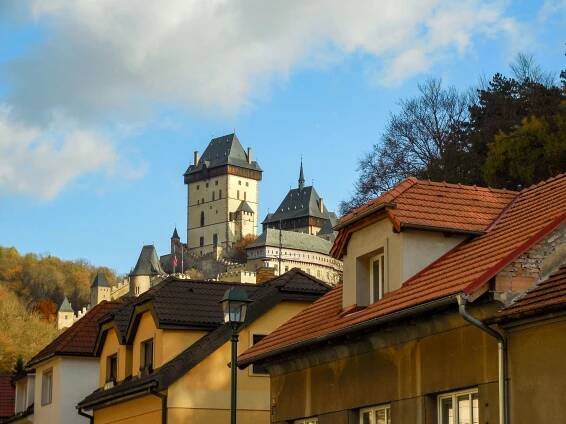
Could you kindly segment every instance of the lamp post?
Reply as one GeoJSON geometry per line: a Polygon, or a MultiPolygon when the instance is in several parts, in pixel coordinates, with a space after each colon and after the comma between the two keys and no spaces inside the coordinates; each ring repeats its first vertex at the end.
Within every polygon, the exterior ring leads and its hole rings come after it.
{"type": "Polygon", "coordinates": [[[237,355],[238,333],[242,325],[245,321],[248,305],[251,301],[248,297],[246,291],[240,287],[232,287],[225,292],[221,302],[224,315],[224,322],[230,325],[232,330],[231,343],[231,362],[230,366],[231,370],[231,424],[236,424],[237,396],[237,355]]]}

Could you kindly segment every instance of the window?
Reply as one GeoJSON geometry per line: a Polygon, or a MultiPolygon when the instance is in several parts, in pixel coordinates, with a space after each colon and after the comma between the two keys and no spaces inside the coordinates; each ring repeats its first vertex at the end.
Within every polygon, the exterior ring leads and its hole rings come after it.
{"type": "Polygon", "coordinates": [[[239,180],[238,183],[238,185],[241,185],[241,180],[239,180]]]}
{"type": "Polygon", "coordinates": [[[106,382],[116,382],[117,380],[117,367],[118,361],[117,354],[112,354],[114,355],[109,355],[106,360],[106,382]]]}
{"type": "Polygon", "coordinates": [[[294,424],[318,424],[318,418],[314,417],[310,417],[312,418],[309,418],[297,420],[294,421],[294,424]]]}
{"type": "Polygon", "coordinates": [[[385,274],[385,265],[384,254],[382,253],[370,258],[370,300],[372,303],[382,298],[384,294],[385,284],[384,286],[385,274]]]}
{"type": "Polygon", "coordinates": [[[141,343],[140,350],[140,371],[152,372],[153,368],[153,339],[149,339],[141,343]]]}
{"type": "Polygon", "coordinates": [[[46,405],[51,404],[52,400],[53,376],[53,371],[54,370],[50,369],[43,372],[42,377],[41,405],[46,405]]]}
{"type": "Polygon", "coordinates": [[[208,182],[205,184],[206,188],[210,187],[209,186],[209,183],[208,182]]]}
{"type": "Polygon", "coordinates": [[[213,190],[212,195],[212,201],[216,200],[215,199],[215,193],[213,190]]]}
{"type": "Polygon", "coordinates": [[[200,225],[201,227],[205,225],[205,216],[204,211],[201,211],[200,218],[200,225]]]}
{"type": "Polygon", "coordinates": [[[376,406],[365,408],[360,410],[360,424],[390,424],[391,422],[390,405],[382,405],[380,406],[376,406]]]}
{"type": "Polygon", "coordinates": [[[196,185],[196,190],[199,190],[200,186],[198,185],[196,185]]]}
{"type": "Polygon", "coordinates": [[[215,248],[218,244],[218,236],[217,234],[213,234],[213,244],[215,248]]]}
{"type": "Polygon", "coordinates": [[[215,180],[215,186],[218,186],[218,180],[215,180]]]}
{"type": "MultiPolygon", "coordinates": [[[[251,374],[254,375],[269,375],[266,368],[262,366],[254,364],[252,364],[251,369],[251,374]]],[[[252,334],[252,345],[250,346],[253,346],[263,339],[266,335],[258,334],[252,334]]]]}
{"type": "Polygon", "coordinates": [[[479,424],[479,399],[477,389],[473,389],[471,390],[463,391],[446,394],[438,396],[438,424],[479,424]]]}
{"type": "Polygon", "coordinates": [[[203,247],[204,245],[204,238],[202,235],[200,238],[200,247],[203,247]]]}
{"type": "Polygon", "coordinates": [[[244,190],[243,194],[244,196],[244,200],[247,200],[247,194],[244,190]]]}
{"type": "Polygon", "coordinates": [[[249,182],[247,182],[245,184],[247,188],[249,186],[249,182]]]}
{"type": "Polygon", "coordinates": [[[222,191],[220,188],[219,193],[219,199],[223,198],[222,197],[222,191]]]}
{"type": "Polygon", "coordinates": [[[240,192],[241,191],[237,190],[237,199],[240,199],[240,192]]]}

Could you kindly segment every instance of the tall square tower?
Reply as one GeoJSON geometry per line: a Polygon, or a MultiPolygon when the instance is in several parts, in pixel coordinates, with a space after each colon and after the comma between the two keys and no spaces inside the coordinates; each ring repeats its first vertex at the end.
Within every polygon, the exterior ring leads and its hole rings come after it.
{"type": "Polygon", "coordinates": [[[259,182],[262,177],[262,170],[257,162],[252,160],[252,151],[249,147],[246,153],[235,134],[230,134],[211,140],[201,157],[195,150],[193,163],[184,174],[184,181],[188,188],[187,215],[187,232],[188,248],[191,253],[200,255],[210,253],[218,248],[228,249],[248,234],[256,235],[258,222],[259,182]]]}

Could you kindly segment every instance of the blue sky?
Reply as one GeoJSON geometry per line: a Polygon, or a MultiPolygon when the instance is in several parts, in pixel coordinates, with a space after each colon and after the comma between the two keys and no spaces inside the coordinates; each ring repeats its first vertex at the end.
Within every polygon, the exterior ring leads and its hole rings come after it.
{"type": "Polygon", "coordinates": [[[98,1],[29,0],[0,4],[0,244],[25,252],[48,253],[70,259],[82,258],[126,273],[134,264],[142,244],[155,243],[160,253],[166,253],[174,224],[184,235],[186,193],[182,177],[195,149],[202,152],[210,138],[235,130],[244,147],[251,146],[265,173],[260,190],[262,216],[276,208],[288,189],[296,183],[300,158],[304,161],[306,177],[333,208],[350,195],[356,175],[357,159],[377,142],[390,112],[395,112],[399,99],[416,93],[418,83],[428,77],[441,77],[444,83],[464,89],[497,72],[508,72],[508,65],[519,51],[530,53],[543,68],[556,74],[565,67],[566,1],[533,2],[427,1],[359,1],[355,8],[343,1],[307,2],[171,1],[165,11],[157,1],[98,1]]]}

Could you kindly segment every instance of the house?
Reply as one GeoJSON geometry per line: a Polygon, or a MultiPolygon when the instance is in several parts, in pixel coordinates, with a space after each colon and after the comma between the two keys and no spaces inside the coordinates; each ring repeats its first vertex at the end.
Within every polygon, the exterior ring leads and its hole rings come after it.
{"type": "Polygon", "coordinates": [[[103,301],[91,309],[84,315],[32,358],[26,365],[26,372],[16,378],[16,403],[15,416],[8,422],[25,423],[29,422],[40,423],[88,423],[89,419],[78,415],[75,407],[76,403],[95,388],[99,373],[99,363],[94,351],[98,327],[98,320],[118,306],[122,304],[122,301],[103,301]]]}
{"type": "MultiPolygon", "coordinates": [[[[232,287],[244,288],[251,300],[245,324],[239,335],[239,353],[243,351],[302,310],[330,289],[326,284],[295,268],[279,277],[261,284],[246,284],[180,279],[172,275],[139,296],[132,302],[99,322],[100,326],[95,353],[100,356],[100,371],[95,390],[78,403],[78,409],[81,414],[92,416],[96,424],[111,423],[144,423],[169,422],[214,423],[228,421],[230,412],[230,349],[231,330],[228,324],[224,324],[220,301],[226,290],[232,287]]],[[[261,367],[253,367],[245,371],[238,371],[238,416],[241,423],[268,423],[270,411],[269,379],[261,367]]]]}
{"type": "Polygon", "coordinates": [[[566,173],[518,192],[408,179],[376,199],[344,216],[336,228],[339,232],[332,250],[333,256],[344,261],[343,285],[334,289],[239,356],[239,367],[262,366],[271,374],[272,423],[515,423],[561,423],[566,415],[565,392],[566,370],[561,363],[566,355],[563,265],[566,261],[566,173]]]}
{"type": "Polygon", "coordinates": [[[14,387],[12,383],[12,377],[9,375],[0,375],[0,423],[5,418],[12,416],[14,414],[15,402],[15,391],[14,387]]]}

